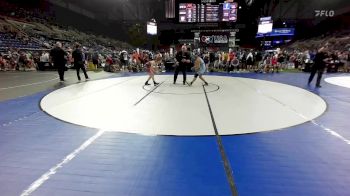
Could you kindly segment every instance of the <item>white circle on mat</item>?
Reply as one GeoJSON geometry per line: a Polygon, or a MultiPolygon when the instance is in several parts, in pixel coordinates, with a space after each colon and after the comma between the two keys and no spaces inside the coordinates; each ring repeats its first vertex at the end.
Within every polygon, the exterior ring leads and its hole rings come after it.
{"type": "MultiPolygon", "coordinates": [[[[42,109],[47,113],[60,120],[83,126],[111,131],[134,133],[148,135],[169,135],[190,136],[215,135],[207,101],[202,87],[203,83],[198,79],[192,87],[172,85],[173,76],[167,75],[155,76],[157,82],[164,82],[154,90],[160,92],[176,92],[176,95],[172,94],[151,93],[142,88],[147,76],[124,77],[86,82],[70,86],[54,91],[43,98],[41,102],[42,109]],[[188,94],[194,91],[198,94],[188,94]]],[[[326,103],[322,98],[310,92],[300,88],[284,84],[260,80],[234,77],[214,76],[203,76],[211,85],[204,87],[208,90],[215,89],[214,83],[221,89],[207,94],[219,135],[225,135],[242,134],[268,131],[281,129],[297,125],[311,120],[321,115],[326,109],[326,103]]],[[[188,76],[188,81],[192,80],[193,76],[188,76]]],[[[154,89],[153,85],[147,88],[154,89]]]]}
{"type": "Polygon", "coordinates": [[[350,88],[350,76],[342,76],[338,77],[333,77],[325,78],[325,80],[326,82],[334,85],[341,86],[346,88],[350,88]]]}
{"type": "MultiPolygon", "coordinates": [[[[170,83],[166,83],[162,84],[162,88],[158,88],[154,90],[153,91],[154,86],[150,85],[148,86],[144,86],[143,89],[147,91],[151,91],[154,93],[164,94],[175,95],[187,95],[200,94],[204,94],[204,91],[202,86],[200,85],[192,85],[190,88],[188,84],[183,85],[183,82],[175,84],[168,82],[170,83]]],[[[211,83],[207,86],[206,87],[206,92],[208,93],[212,93],[217,91],[221,89],[220,88],[217,84],[211,83]]]]}

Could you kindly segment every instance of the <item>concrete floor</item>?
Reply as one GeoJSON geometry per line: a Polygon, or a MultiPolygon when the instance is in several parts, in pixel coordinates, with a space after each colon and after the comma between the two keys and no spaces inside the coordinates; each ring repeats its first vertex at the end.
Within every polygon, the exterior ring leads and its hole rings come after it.
{"type": "MultiPolygon", "coordinates": [[[[59,83],[59,78],[57,72],[51,71],[39,72],[35,71],[23,72],[0,72],[0,101],[2,101],[34,94],[42,91],[59,88],[60,87],[73,84],[77,82],[76,72],[72,70],[65,72],[65,76],[66,82],[64,83],[59,83]]],[[[105,72],[88,72],[88,74],[92,80],[104,78],[112,76],[113,74],[105,72]]]]}

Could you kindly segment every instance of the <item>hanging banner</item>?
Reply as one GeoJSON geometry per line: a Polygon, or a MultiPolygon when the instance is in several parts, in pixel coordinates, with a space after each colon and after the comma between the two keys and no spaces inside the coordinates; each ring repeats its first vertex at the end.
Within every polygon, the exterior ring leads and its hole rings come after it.
{"type": "Polygon", "coordinates": [[[203,45],[228,45],[229,41],[229,34],[227,33],[201,33],[200,36],[200,43],[203,45]]]}

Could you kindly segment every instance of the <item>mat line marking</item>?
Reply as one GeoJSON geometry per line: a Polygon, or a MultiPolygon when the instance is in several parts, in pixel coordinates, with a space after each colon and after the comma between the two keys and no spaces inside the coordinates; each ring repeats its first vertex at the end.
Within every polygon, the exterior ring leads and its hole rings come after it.
{"type": "Polygon", "coordinates": [[[59,163],[55,165],[55,166],[51,168],[39,178],[30,185],[27,189],[22,192],[20,196],[28,196],[32,194],[34,192],[47,181],[55,174],[65,165],[69,163],[71,161],[100,137],[104,134],[105,130],[99,130],[98,132],[83,143],[83,144],[68,155],[59,163]]]}
{"type": "MultiPolygon", "coordinates": [[[[184,94],[170,93],[166,93],[165,91],[165,93],[158,91],[159,92],[155,92],[153,93],[164,95],[200,95],[204,93],[190,93],[184,94]]],[[[208,83],[211,84],[213,86],[217,87],[216,88],[215,90],[212,90],[206,93],[212,93],[216,92],[220,90],[220,86],[216,84],[212,83],[208,83]]],[[[149,92],[151,90],[146,89],[144,85],[143,88],[144,90],[149,92]]],[[[188,86],[188,85],[184,88],[190,88],[192,88],[188,86]]],[[[180,86],[180,85],[177,87],[183,88],[180,86]]],[[[181,85],[182,87],[184,85],[181,85]]]]}
{"type": "Polygon", "coordinates": [[[217,143],[219,147],[220,154],[224,164],[224,168],[226,175],[228,181],[230,186],[232,196],[238,196],[238,192],[234,181],[233,175],[233,171],[224,149],[221,136],[218,132],[215,120],[211,107],[207,93],[204,85],[203,84],[203,89],[207,103],[213,126],[215,133],[217,143]]]}
{"type": "MultiPolygon", "coordinates": [[[[41,186],[48,180],[49,180],[51,176],[57,173],[63,166],[67,164],[72,160],[79,154],[89,146],[96,140],[101,136],[102,136],[105,131],[101,130],[93,136],[87,140],[78,148],[68,155],[59,163],[50,169],[38,179],[31,184],[27,189],[22,192],[20,196],[29,196],[41,186]]],[[[164,81],[154,88],[154,90],[164,83],[166,81],[164,81]]],[[[143,97],[140,101],[150,94],[151,92],[144,97],[143,97]]]]}
{"type": "Polygon", "coordinates": [[[314,120],[313,119],[311,120],[306,117],[306,116],[299,112],[295,109],[282,102],[275,98],[265,93],[260,90],[253,87],[252,87],[244,82],[239,80],[240,82],[245,84],[247,87],[252,89],[258,93],[274,101],[287,108],[293,112],[300,117],[318,127],[319,127],[326,132],[331,135],[340,139],[344,142],[350,145],[350,140],[341,135],[335,131],[331,129],[326,127],[323,125],[318,123],[314,120]]]}
{"type": "MultiPolygon", "coordinates": [[[[132,78],[130,79],[124,80],[120,82],[115,83],[104,88],[84,94],[69,100],[65,102],[60,104],[56,104],[55,106],[50,108],[51,109],[56,108],[60,106],[64,105],[68,103],[82,98],[86,96],[89,96],[98,92],[100,92],[113,87],[120,85],[129,81],[137,79],[138,78],[132,78]]],[[[75,85],[83,84],[86,82],[82,83],[84,82],[76,84],[75,85]]],[[[69,87],[73,85],[68,85],[70,86],[66,86],[69,87]]],[[[44,99],[46,97],[45,95],[44,99]]],[[[89,80],[92,81],[94,80],[89,80]]]]}
{"type": "Polygon", "coordinates": [[[135,106],[141,102],[143,100],[155,90],[162,85],[165,81],[163,81],[150,91],[143,97],[133,105],[135,106]]]}
{"type": "MultiPolygon", "coordinates": [[[[15,86],[9,87],[0,88],[0,91],[12,89],[22,87],[37,85],[47,83],[52,81],[59,80],[59,77],[55,77],[55,78],[49,80],[38,82],[27,84],[15,86]]],[[[64,79],[68,79],[71,77],[68,77],[64,79]]],[[[52,74],[45,74],[48,75],[54,75],[52,74]]],[[[93,81],[92,79],[91,81],[93,81]]]]}
{"type": "MultiPolygon", "coordinates": [[[[6,127],[11,125],[15,123],[16,122],[21,121],[34,115],[39,113],[43,111],[41,108],[39,111],[33,112],[24,116],[18,118],[12,121],[9,121],[2,124],[0,124],[0,127],[6,127]]],[[[113,84],[115,85],[119,85],[121,83],[126,82],[131,80],[133,79],[128,79],[130,80],[125,80],[119,83],[113,84]]],[[[94,80],[89,80],[92,81],[96,81],[94,80]]],[[[82,84],[81,82],[80,84],[82,84]]],[[[24,95],[23,97],[25,97],[24,95]]]]}
{"type": "Polygon", "coordinates": [[[4,123],[1,125],[0,126],[1,127],[6,127],[10,126],[15,123],[19,121],[25,120],[26,119],[37,114],[41,112],[41,110],[35,112],[33,112],[29,114],[18,118],[12,121],[7,121],[9,122],[4,123]]]}
{"type": "Polygon", "coordinates": [[[58,77],[56,77],[56,78],[44,81],[33,83],[21,85],[15,86],[10,87],[0,88],[0,91],[2,91],[16,88],[23,87],[31,86],[36,85],[42,84],[57,80],[60,78],[58,77]]]}

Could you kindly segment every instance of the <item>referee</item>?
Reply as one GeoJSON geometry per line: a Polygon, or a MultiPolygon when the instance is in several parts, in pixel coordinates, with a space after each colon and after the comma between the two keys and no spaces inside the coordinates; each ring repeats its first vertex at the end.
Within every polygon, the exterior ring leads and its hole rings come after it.
{"type": "Polygon", "coordinates": [[[65,51],[62,48],[62,44],[59,42],[57,42],[55,48],[50,51],[50,62],[53,62],[54,65],[58,70],[59,77],[61,82],[64,82],[64,73],[66,70],[66,66],[65,68],[66,61],[65,56],[67,55],[65,51]]]}
{"type": "Polygon", "coordinates": [[[76,69],[78,80],[81,81],[80,74],[80,68],[83,72],[86,80],[90,79],[89,78],[86,71],[85,66],[85,60],[84,55],[81,49],[81,47],[79,43],[76,43],[75,45],[75,49],[72,54],[72,58],[74,59],[74,66],[76,69]]]}
{"type": "Polygon", "coordinates": [[[329,59],[328,56],[327,51],[325,47],[321,47],[315,57],[314,62],[314,64],[311,69],[311,73],[308,82],[308,86],[311,83],[316,73],[318,73],[316,84],[316,87],[319,88],[321,87],[320,82],[321,84],[321,80],[325,67],[326,69],[327,60],[329,59]]]}
{"type": "Polygon", "coordinates": [[[183,85],[186,85],[186,70],[187,66],[191,63],[191,59],[190,55],[187,51],[187,49],[185,45],[183,45],[180,52],[177,53],[175,58],[177,62],[176,64],[174,76],[174,84],[176,84],[176,82],[178,75],[180,71],[183,73],[183,85]]]}

